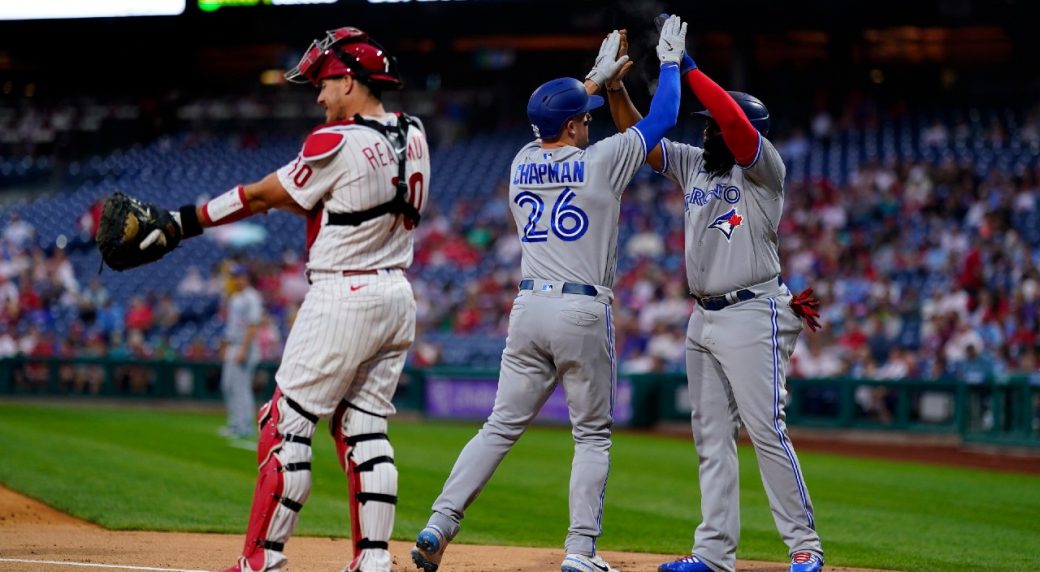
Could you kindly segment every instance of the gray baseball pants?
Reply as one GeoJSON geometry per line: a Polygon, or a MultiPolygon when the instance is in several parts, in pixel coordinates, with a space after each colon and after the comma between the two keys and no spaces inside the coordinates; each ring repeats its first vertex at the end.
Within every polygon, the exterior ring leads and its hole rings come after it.
{"type": "Polygon", "coordinates": [[[565,542],[566,553],[594,555],[596,540],[601,533],[604,499],[610,461],[612,417],[616,378],[610,289],[600,287],[598,296],[560,293],[560,282],[535,280],[534,290],[520,292],[511,311],[506,347],[503,353],[498,389],[492,413],[477,435],[465,446],[433,507],[434,513],[428,523],[438,526],[450,540],[458,533],[465,509],[477,498],[502,460],[533,420],[558,383],[562,385],[566,394],[575,447],[571,473],[569,498],[570,524],[565,542]]]}

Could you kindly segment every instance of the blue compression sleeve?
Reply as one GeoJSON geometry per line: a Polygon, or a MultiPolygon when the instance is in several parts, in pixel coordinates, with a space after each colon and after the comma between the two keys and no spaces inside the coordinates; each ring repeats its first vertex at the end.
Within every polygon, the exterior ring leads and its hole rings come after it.
{"type": "Polygon", "coordinates": [[[688,53],[684,52],[682,61],[680,67],[680,74],[684,75],[688,72],[694,69],[697,69],[697,65],[690,55],[688,53]]]}
{"type": "Polygon", "coordinates": [[[648,115],[641,120],[634,126],[642,135],[646,144],[647,153],[656,147],[667,132],[676,125],[680,99],[679,67],[673,63],[661,65],[658,88],[653,96],[648,115]]]}

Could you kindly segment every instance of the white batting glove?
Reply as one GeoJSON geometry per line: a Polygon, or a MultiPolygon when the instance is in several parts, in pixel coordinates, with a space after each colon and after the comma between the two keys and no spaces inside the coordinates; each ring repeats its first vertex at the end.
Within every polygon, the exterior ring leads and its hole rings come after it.
{"type": "Polygon", "coordinates": [[[602,87],[606,81],[615,75],[622,66],[630,60],[628,54],[618,57],[621,38],[620,34],[616,29],[606,37],[602,43],[594,65],[590,72],[586,75],[585,79],[590,80],[602,87]]]}
{"type": "Polygon", "coordinates": [[[659,59],[662,64],[669,63],[679,64],[682,59],[686,44],[685,40],[687,29],[687,24],[683,22],[677,15],[671,15],[664,23],[660,31],[660,37],[657,52],[659,59]]]}

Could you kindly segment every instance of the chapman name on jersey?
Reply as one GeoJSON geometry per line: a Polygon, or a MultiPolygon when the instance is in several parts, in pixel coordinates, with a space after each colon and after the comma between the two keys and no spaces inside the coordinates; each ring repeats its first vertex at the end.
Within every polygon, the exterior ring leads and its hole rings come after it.
{"type": "Polygon", "coordinates": [[[528,162],[520,163],[516,166],[512,182],[515,185],[528,187],[535,186],[549,186],[563,184],[568,184],[572,186],[580,186],[585,184],[585,160],[579,160],[556,162],[551,162],[553,155],[548,152],[543,154],[547,162],[528,162]]]}

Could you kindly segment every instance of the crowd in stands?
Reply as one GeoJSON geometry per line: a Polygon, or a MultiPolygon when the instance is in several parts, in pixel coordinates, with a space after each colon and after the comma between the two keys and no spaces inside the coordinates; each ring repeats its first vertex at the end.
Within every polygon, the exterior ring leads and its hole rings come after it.
{"type": "MultiPolygon", "coordinates": [[[[811,287],[822,301],[823,329],[801,335],[791,363],[791,377],[919,378],[976,381],[995,375],[1040,373],[1040,161],[1040,116],[1034,111],[1012,129],[997,121],[981,130],[939,121],[926,125],[915,138],[926,153],[902,158],[865,160],[842,177],[788,176],[784,215],[779,232],[784,281],[795,291],[811,287]],[[1013,144],[1034,160],[1005,168],[986,168],[970,154],[927,156],[927,151],[979,143],[1003,146],[1013,144]]],[[[31,223],[9,214],[0,239],[0,357],[70,355],[218,360],[220,327],[185,329],[185,324],[202,323],[218,312],[226,287],[225,264],[189,268],[173,293],[139,292],[129,300],[114,300],[95,276],[75,273],[62,248],[42,248],[31,223]],[[212,299],[205,308],[179,306],[179,300],[212,299]]],[[[414,365],[496,365],[520,274],[520,243],[509,213],[506,182],[502,176],[477,200],[434,201],[416,232],[415,263],[411,272],[419,308],[417,342],[409,358],[414,365]],[[481,356],[461,351],[486,346],[481,356]]],[[[614,284],[617,354],[621,373],[683,371],[685,324],[697,305],[686,290],[683,249],[684,197],[678,186],[644,168],[622,197],[618,273],[614,284]]],[[[260,333],[264,358],[275,361],[307,286],[302,256],[262,251],[244,257],[269,312],[260,333]]],[[[775,141],[786,161],[797,162],[815,142],[835,137],[849,126],[821,115],[810,124],[808,135],[796,130],[775,141]]],[[[81,225],[96,225],[96,212],[85,213],[81,225]]]]}

